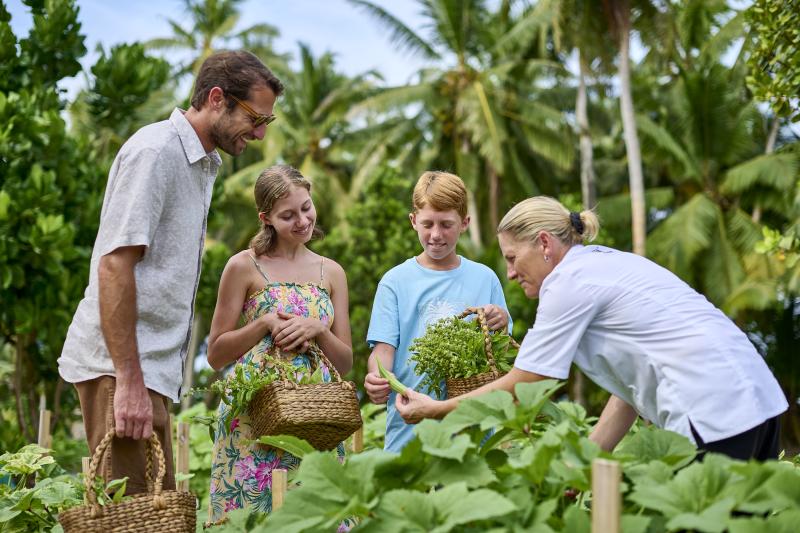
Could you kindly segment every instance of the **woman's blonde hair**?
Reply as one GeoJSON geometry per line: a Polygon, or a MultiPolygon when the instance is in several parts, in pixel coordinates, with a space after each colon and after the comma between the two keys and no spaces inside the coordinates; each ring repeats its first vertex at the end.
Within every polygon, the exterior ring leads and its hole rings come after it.
{"type": "Polygon", "coordinates": [[[419,178],[414,188],[412,200],[413,211],[416,212],[428,206],[437,211],[455,210],[462,219],[466,218],[468,210],[467,205],[467,190],[462,179],[453,174],[440,171],[426,171],[419,178]]]}
{"type": "MultiPolygon", "coordinates": [[[[274,165],[263,171],[257,179],[254,189],[255,202],[259,212],[269,216],[274,206],[275,202],[288,196],[291,186],[303,187],[311,193],[311,183],[296,169],[288,165],[274,165]]],[[[250,246],[258,257],[273,250],[277,242],[277,233],[273,226],[261,221],[260,231],[250,240],[250,246]]],[[[317,238],[323,235],[322,231],[315,224],[312,234],[312,238],[317,238]]]]}
{"type": "Polygon", "coordinates": [[[558,201],[552,198],[544,196],[536,196],[524,200],[513,206],[501,221],[497,229],[498,234],[507,233],[516,241],[528,242],[532,243],[536,241],[541,231],[547,231],[565,244],[571,245],[594,240],[598,233],[600,225],[597,215],[592,210],[584,210],[579,213],[571,212],[558,201]]]}

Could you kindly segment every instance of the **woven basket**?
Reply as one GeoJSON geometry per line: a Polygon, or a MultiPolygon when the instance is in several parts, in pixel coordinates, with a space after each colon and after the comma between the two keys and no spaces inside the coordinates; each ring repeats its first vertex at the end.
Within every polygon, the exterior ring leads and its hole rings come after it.
{"type": "Polygon", "coordinates": [[[148,493],[134,495],[119,503],[112,503],[101,506],[94,491],[93,484],[103,455],[115,435],[115,430],[111,429],[100,443],[93,454],[88,473],[84,480],[86,492],[84,505],[60,513],[58,519],[66,533],[90,533],[159,531],[182,533],[194,532],[196,527],[196,499],[191,493],[172,490],[162,491],[163,478],[166,470],[164,454],[155,432],[148,441],[147,472],[148,493]],[[154,484],[152,480],[153,454],[157,460],[158,468],[154,484]]]}
{"type": "Polygon", "coordinates": [[[282,379],[272,382],[255,394],[248,407],[253,436],[288,434],[304,439],[318,450],[331,450],[362,426],[362,420],[354,383],[343,380],[335,367],[317,347],[312,344],[311,349],[317,356],[319,363],[325,363],[335,378],[333,382],[313,384],[298,384],[293,382],[280,370],[282,379]]]}
{"type": "MultiPolygon", "coordinates": [[[[497,379],[503,375],[497,368],[493,354],[491,339],[489,330],[483,309],[478,307],[469,307],[458,318],[465,318],[472,314],[476,314],[484,337],[484,350],[491,371],[464,378],[450,378],[446,379],[447,396],[451,398],[465,394],[497,379]]],[[[512,337],[509,342],[518,349],[520,347],[512,337]]]]}

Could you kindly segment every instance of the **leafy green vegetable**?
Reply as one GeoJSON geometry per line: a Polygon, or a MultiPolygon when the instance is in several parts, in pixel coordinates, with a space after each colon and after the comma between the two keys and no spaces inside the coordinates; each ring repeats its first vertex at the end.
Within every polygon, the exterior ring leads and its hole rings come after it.
{"type": "Polygon", "coordinates": [[[392,390],[401,395],[405,394],[407,387],[398,380],[394,375],[386,370],[383,366],[381,362],[380,357],[375,357],[378,366],[379,374],[385,379],[387,379],[392,390]]]}
{"type": "MultiPolygon", "coordinates": [[[[484,336],[477,321],[463,319],[456,317],[448,317],[429,325],[423,336],[414,339],[409,348],[412,353],[411,360],[415,362],[415,374],[424,376],[422,384],[440,397],[443,396],[442,383],[449,378],[465,378],[491,371],[485,352],[484,336]]],[[[508,372],[517,350],[511,346],[511,339],[507,332],[500,331],[491,333],[492,350],[499,372],[508,372]]]]}
{"type": "Polygon", "coordinates": [[[188,394],[196,394],[211,391],[219,395],[223,403],[230,407],[224,422],[228,427],[233,420],[244,413],[255,395],[263,388],[279,379],[285,379],[301,385],[323,383],[324,379],[321,365],[317,367],[313,373],[309,373],[308,368],[302,365],[296,365],[288,361],[267,355],[265,355],[263,365],[252,362],[236,364],[226,377],[213,383],[207,388],[192,388],[188,394]]]}

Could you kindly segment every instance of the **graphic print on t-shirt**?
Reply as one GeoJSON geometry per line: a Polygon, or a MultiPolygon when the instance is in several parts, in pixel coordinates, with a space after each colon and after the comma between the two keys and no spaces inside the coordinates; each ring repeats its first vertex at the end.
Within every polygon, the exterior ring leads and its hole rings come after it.
{"type": "Polygon", "coordinates": [[[451,302],[442,298],[436,298],[419,304],[418,309],[419,315],[422,319],[421,322],[422,330],[419,334],[423,334],[425,329],[431,324],[441,319],[457,315],[464,311],[468,305],[460,301],[451,302]]]}

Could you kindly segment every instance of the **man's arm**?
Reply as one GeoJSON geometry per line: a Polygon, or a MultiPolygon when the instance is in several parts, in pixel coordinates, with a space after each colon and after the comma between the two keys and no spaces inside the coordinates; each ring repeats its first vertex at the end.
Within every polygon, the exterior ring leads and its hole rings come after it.
{"type": "Polygon", "coordinates": [[[591,434],[590,439],[598,444],[604,450],[611,452],[629,430],[638,416],[637,412],[628,404],[612,394],[603,410],[600,417],[591,434]]]}
{"type": "Polygon", "coordinates": [[[144,252],[145,246],[128,246],[119,248],[101,257],[98,269],[100,322],[102,333],[114,365],[116,376],[114,403],[115,426],[117,435],[139,439],[148,439],[152,434],[152,404],[143,377],[139,356],[136,333],[137,311],[137,299],[134,269],[144,252]]]}

